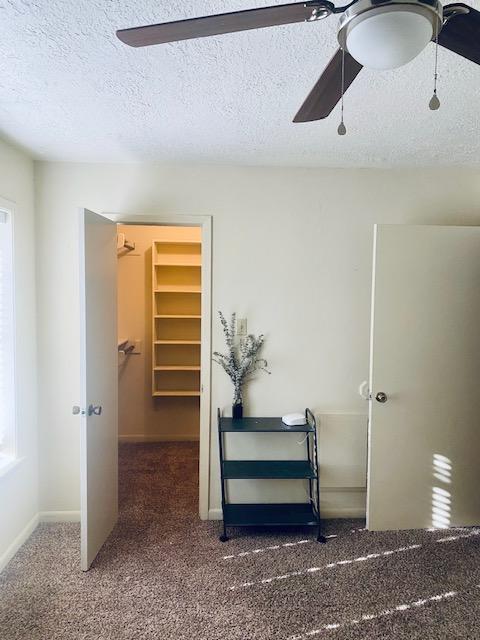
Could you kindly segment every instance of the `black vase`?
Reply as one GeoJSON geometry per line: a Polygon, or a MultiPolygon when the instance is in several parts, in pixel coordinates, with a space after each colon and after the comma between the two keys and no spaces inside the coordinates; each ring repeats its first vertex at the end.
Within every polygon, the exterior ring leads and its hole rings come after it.
{"type": "Polygon", "coordinates": [[[232,417],[235,421],[236,420],[242,419],[243,415],[243,404],[241,403],[237,403],[232,405],[232,417]]]}

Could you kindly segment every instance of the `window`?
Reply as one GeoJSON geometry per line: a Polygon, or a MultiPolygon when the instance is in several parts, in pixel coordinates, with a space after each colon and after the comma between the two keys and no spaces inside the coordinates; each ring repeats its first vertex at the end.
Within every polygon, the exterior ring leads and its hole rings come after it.
{"type": "Polygon", "coordinates": [[[12,213],[0,207],[0,466],[13,460],[16,454],[15,397],[14,344],[14,305],[13,282],[13,260],[12,213]]]}

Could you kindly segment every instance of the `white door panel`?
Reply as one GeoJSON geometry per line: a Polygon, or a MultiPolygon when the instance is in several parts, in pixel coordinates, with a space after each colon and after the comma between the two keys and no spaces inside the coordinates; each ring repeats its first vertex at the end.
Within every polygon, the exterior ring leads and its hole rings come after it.
{"type": "Polygon", "coordinates": [[[367,525],[369,529],[379,530],[472,525],[480,523],[480,501],[477,496],[480,477],[480,293],[480,227],[410,226],[380,225],[375,228],[374,276],[372,299],[372,318],[370,387],[369,454],[367,525]],[[387,394],[387,402],[381,403],[375,399],[378,392],[387,394]]]}
{"type": "Polygon", "coordinates": [[[81,440],[81,564],[83,571],[88,569],[114,526],[117,518],[118,472],[117,360],[116,247],[116,224],[102,216],[82,209],[80,224],[81,354],[82,406],[87,411],[82,417],[81,440]],[[89,408],[101,407],[101,412],[92,413],[89,408]]]}

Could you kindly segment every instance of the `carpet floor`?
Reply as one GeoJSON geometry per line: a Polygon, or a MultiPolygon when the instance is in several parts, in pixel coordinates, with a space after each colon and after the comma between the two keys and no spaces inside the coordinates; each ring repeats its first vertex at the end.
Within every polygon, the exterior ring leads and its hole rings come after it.
{"type": "Polygon", "coordinates": [[[79,571],[79,526],[75,524],[41,524],[0,576],[0,639],[5,640],[302,640],[319,637],[340,640],[480,639],[480,529],[371,533],[364,530],[362,521],[332,520],[325,522],[326,545],[317,544],[310,530],[239,530],[227,544],[219,542],[220,522],[200,522],[197,516],[197,446],[189,443],[164,443],[120,446],[120,516],[118,524],[88,573],[79,571]]]}

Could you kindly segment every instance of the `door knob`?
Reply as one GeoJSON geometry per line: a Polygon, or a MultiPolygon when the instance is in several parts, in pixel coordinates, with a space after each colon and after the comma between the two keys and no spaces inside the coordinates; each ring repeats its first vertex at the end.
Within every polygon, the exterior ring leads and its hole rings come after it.
{"type": "Polygon", "coordinates": [[[102,411],[102,407],[100,406],[95,406],[91,404],[90,404],[88,408],[88,416],[97,415],[97,416],[101,415],[102,411]]]}
{"type": "Polygon", "coordinates": [[[73,415],[85,415],[85,410],[83,410],[78,406],[76,405],[72,407],[72,411],[73,415]]]}
{"type": "Polygon", "coordinates": [[[375,397],[376,400],[380,403],[386,403],[388,398],[385,392],[378,392],[375,397]]]}

